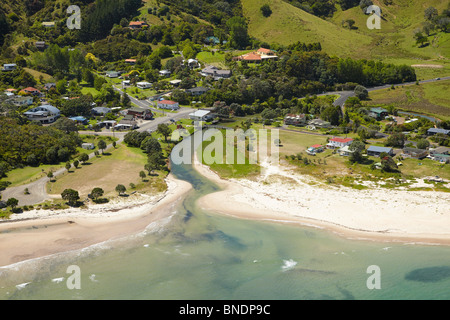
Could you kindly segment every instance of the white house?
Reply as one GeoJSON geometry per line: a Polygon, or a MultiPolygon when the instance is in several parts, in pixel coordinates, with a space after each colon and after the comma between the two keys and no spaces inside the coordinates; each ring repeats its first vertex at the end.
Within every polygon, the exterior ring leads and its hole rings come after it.
{"type": "Polygon", "coordinates": [[[168,70],[160,70],[159,73],[159,75],[166,77],[169,77],[171,74],[172,73],[168,70]]]}
{"type": "Polygon", "coordinates": [[[210,111],[206,110],[198,110],[194,112],[189,114],[190,119],[196,121],[207,121],[213,118],[210,111]]]}
{"type": "Polygon", "coordinates": [[[162,101],[158,101],[157,106],[162,109],[177,110],[180,108],[178,102],[176,102],[168,100],[160,100],[162,101]]]}
{"type": "Polygon", "coordinates": [[[16,97],[10,101],[14,104],[16,106],[20,106],[29,105],[33,104],[33,97],[29,96],[22,96],[18,97],[16,97]]]}
{"type": "Polygon", "coordinates": [[[15,64],[4,64],[3,67],[3,69],[1,70],[6,71],[12,71],[16,69],[17,67],[17,65],[15,64]]]}
{"type": "Polygon", "coordinates": [[[31,109],[23,114],[31,121],[39,121],[43,124],[46,124],[55,122],[56,120],[60,115],[60,110],[57,108],[53,106],[49,105],[41,105],[41,106],[31,109]]]}
{"type": "Polygon", "coordinates": [[[152,84],[148,82],[142,81],[144,82],[137,82],[136,85],[138,88],[143,89],[147,89],[152,87],[152,84]]]}
{"type": "Polygon", "coordinates": [[[351,138],[343,138],[335,137],[330,139],[329,140],[329,144],[328,142],[327,147],[331,149],[342,148],[346,146],[349,146],[353,141],[353,139],[351,138]]]}
{"type": "Polygon", "coordinates": [[[95,145],[92,143],[82,143],[82,148],[87,150],[91,150],[95,149],[95,145]]]}

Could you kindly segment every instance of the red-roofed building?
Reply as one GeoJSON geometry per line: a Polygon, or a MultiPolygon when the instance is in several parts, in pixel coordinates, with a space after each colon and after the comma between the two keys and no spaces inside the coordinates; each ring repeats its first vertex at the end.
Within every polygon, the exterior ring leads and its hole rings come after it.
{"type": "Polygon", "coordinates": [[[275,54],[272,50],[264,48],[261,48],[257,50],[257,53],[261,55],[275,55],[275,54]]]}
{"type": "Polygon", "coordinates": [[[37,96],[40,96],[41,94],[41,92],[37,89],[32,87],[28,87],[26,88],[25,88],[20,91],[21,93],[30,94],[37,96]]]}
{"type": "Polygon", "coordinates": [[[330,139],[329,138],[329,142],[327,145],[328,148],[332,149],[341,148],[347,146],[349,146],[353,141],[353,139],[351,138],[343,138],[335,137],[330,139]]]}
{"type": "Polygon", "coordinates": [[[177,110],[181,107],[179,107],[179,103],[174,101],[166,100],[161,100],[160,102],[159,100],[157,104],[158,108],[173,110],[177,110]]]}
{"type": "Polygon", "coordinates": [[[125,59],[125,63],[131,64],[135,64],[136,63],[136,59],[125,59]]]}
{"type": "Polygon", "coordinates": [[[145,26],[149,26],[148,25],[145,21],[131,21],[129,24],[129,28],[134,29],[139,29],[145,26]]]}

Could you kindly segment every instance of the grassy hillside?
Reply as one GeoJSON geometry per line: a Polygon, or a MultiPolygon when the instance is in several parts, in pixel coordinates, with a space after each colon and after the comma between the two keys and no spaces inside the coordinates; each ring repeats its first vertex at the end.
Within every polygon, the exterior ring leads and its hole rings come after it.
{"type": "Polygon", "coordinates": [[[334,55],[342,56],[363,57],[369,54],[368,47],[372,40],[370,36],[348,30],[310,14],[291,5],[281,0],[242,0],[243,12],[245,17],[249,19],[249,34],[261,40],[271,43],[277,43],[285,45],[299,41],[307,43],[320,42],[325,52],[334,55]],[[260,10],[261,5],[268,3],[273,12],[267,19],[263,16],[260,10]]]}
{"type": "Polygon", "coordinates": [[[397,108],[410,111],[430,114],[438,117],[444,120],[450,119],[450,99],[448,95],[450,88],[450,80],[445,81],[422,84],[418,86],[416,85],[397,87],[394,90],[388,89],[379,90],[370,92],[369,96],[370,98],[369,105],[378,105],[382,104],[395,106],[397,108]]]}
{"type": "Polygon", "coordinates": [[[332,18],[326,21],[303,11],[281,0],[264,1],[252,0],[242,0],[244,14],[249,21],[249,34],[261,40],[270,43],[277,43],[285,45],[298,41],[309,43],[320,41],[325,52],[332,55],[365,59],[378,59],[397,64],[421,65],[426,64],[439,65],[443,68],[429,68],[417,67],[418,78],[431,78],[435,76],[450,75],[450,33],[434,32],[429,37],[429,45],[422,48],[418,47],[413,36],[415,30],[422,27],[424,20],[424,10],[430,6],[435,7],[440,12],[449,5],[447,1],[431,0],[412,1],[406,0],[394,0],[392,5],[385,5],[383,1],[373,1],[382,8],[383,16],[380,30],[369,30],[366,24],[368,16],[363,13],[359,6],[343,11],[339,8],[332,18]],[[265,3],[269,4],[273,12],[271,16],[265,19],[259,8],[265,3]],[[352,18],[356,22],[352,30],[343,27],[341,22],[352,18]]]}

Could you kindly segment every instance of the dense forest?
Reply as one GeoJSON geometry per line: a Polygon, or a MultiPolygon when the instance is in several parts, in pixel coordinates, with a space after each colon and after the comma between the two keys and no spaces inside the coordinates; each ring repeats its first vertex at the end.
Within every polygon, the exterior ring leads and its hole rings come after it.
{"type": "Polygon", "coordinates": [[[2,169],[1,175],[13,167],[21,167],[27,165],[35,166],[42,163],[51,164],[69,160],[70,156],[76,152],[76,148],[82,143],[76,132],[68,133],[62,131],[53,126],[46,127],[32,123],[18,125],[17,120],[10,118],[0,118],[0,162],[2,169]]]}

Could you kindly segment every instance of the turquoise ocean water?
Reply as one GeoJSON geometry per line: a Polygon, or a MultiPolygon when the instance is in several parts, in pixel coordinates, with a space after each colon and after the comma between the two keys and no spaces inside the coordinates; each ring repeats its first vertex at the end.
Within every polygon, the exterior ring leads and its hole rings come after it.
{"type": "Polygon", "coordinates": [[[195,207],[195,200],[201,195],[218,190],[216,186],[196,173],[190,166],[173,166],[172,171],[176,176],[193,183],[194,189],[174,212],[171,220],[148,228],[145,232],[119,240],[103,243],[83,250],[61,254],[26,262],[0,269],[0,299],[162,299],[166,300],[205,299],[286,300],[303,299],[450,299],[450,247],[348,240],[325,230],[237,219],[203,212],[195,207]],[[81,289],[68,290],[67,281],[71,275],[66,272],[69,265],[77,265],[81,272],[81,289]],[[373,265],[379,266],[381,288],[369,290],[366,284],[368,277],[367,268],[373,265]]]}

